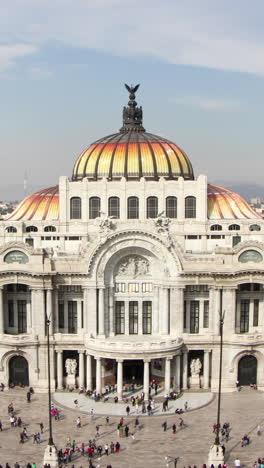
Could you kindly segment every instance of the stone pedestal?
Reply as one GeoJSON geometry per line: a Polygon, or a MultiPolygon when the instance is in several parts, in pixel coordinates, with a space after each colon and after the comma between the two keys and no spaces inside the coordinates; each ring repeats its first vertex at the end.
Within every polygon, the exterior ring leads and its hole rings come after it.
{"type": "Polygon", "coordinates": [[[57,468],[59,467],[59,463],[57,450],[55,446],[53,445],[48,445],[46,448],[44,453],[43,466],[48,465],[50,465],[51,468],[57,468]]]}
{"type": "Polygon", "coordinates": [[[75,375],[69,374],[71,375],[67,375],[66,380],[66,386],[73,387],[75,388],[76,382],[76,380],[75,375]]]}
{"type": "Polygon", "coordinates": [[[196,389],[200,389],[200,379],[199,375],[192,375],[190,378],[190,388],[195,390],[196,389]]]}
{"type": "Polygon", "coordinates": [[[209,451],[208,459],[208,463],[209,467],[210,467],[212,463],[216,468],[220,463],[222,465],[224,462],[224,456],[223,451],[221,445],[214,445],[216,444],[212,445],[209,451]]]}

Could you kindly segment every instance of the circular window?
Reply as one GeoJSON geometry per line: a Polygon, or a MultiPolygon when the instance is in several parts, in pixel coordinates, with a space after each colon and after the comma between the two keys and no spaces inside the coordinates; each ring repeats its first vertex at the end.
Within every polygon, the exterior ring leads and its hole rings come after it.
{"type": "Polygon", "coordinates": [[[262,256],[258,251],[252,250],[248,250],[241,253],[241,254],[238,259],[240,263],[241,262],[243,263],[252,262],[261,262],[263,261],[263,257],[262,256]]]}

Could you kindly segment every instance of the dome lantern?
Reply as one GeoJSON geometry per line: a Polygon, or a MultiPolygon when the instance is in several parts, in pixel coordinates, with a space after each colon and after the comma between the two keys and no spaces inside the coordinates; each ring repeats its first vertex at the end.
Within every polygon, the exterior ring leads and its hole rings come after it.
{"type": "Polygon", "coordinates": [[[129,86],[126,83],[125,86],[129,93],[129,98],[128,107],[123,107],[123,125],[120,130],[121,133],[125,133],[132,130],[139,132],[146,132],[142,125],[143,115],[142,107],[137,107],[137,103],[135,100],[135,94],[138,89],[140,85],[140,83],[134,87],[133,85],[129,86]]]}

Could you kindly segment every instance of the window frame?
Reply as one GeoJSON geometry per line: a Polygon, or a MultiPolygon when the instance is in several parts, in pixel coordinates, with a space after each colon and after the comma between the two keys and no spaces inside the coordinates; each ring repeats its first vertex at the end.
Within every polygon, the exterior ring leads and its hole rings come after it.
{"type": "Polygon", "coordinates": [[[99,217],[100,217],[101,207],[101,198],[97,196],[93,196],[89,198],[89,219],[95,219],[99,217]],[[97,207],[93,206],[94,202],[98,203],[97,204],[97,207]]]}
{"type": "Polygon", "coordinates": [[[116,196],[112,196],[108,198],[108,215],[109,217],[113,217],[117,219],[121,218],[120,217],[120,198],[116,196]],[[113,201],[117,202],[116,206],[115,207],[111,206],[111,203],[113,203],[113,201]]]}
{"type": "Polygon", "coordinates": [[[194,196],[189,196],[185,197],[185,219],[196,219],[197,215],[197,206],[196,197],[194,196]],[[192,204],[188,204],[192,202],[194,204],[190,205],[192,204]]]}
{"type": "Polygon", "coordinates": [[[167,196],[166,199],[166,217],[170,218],[171,219],[177,219],[177,197],[173,196],[167,196]],[[174,203],[174,206],[168,206],[171,201],[175,202],[174,203]],[[171,215],[171,213],[172,211],[174,215],[171,215]]]}
{"type": "Polygon", "coordinates": [[[139,198],[135,196],[132,196],[127,198],[127,218],[130,219],[139,219],[139,198]],[[135,206],[130,207],[131,202],[132,202],[136,201],[135,206]],[[136,216],[131,216],[131,213],[132,215],[134,211],[135,215],[136,216]]]}
{"type": "Polygon", "coordinates": [[[158,214],[158,197],[154,196],[148,196],[146,202],[146,215],[147,219],[153,219],[157,218],[158,214]],[[153,202],[153,206],[152,204],[153,202]]]}
{"type": "Polygon", "coordinates": [[[82,217],[82,202],[81,197],[75,196],[70,198],[70,219],[75,220],[81,219],[82,217]],[[74,206],[75,202],[77,204],[74,206]],[[78,201],[78,205],[77,203],[78,201]]]}

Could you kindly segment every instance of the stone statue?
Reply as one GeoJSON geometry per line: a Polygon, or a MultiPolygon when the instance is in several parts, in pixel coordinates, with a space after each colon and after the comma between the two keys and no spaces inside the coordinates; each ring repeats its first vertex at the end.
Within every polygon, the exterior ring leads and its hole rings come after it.
{"type": "Polygon", "coordinates": [[[77,367],[77,363],[76,359],[72,359],[68,358],[67,360],[66,358],[65,366],[67,374],[67,375],[71,375],[75,376],[76,374],[77,367]]]}
{"type": "Polygon", "coordinates": [[[200,359],[198,358],[192,360],[190,365],[191,373],[192,376],[199,376],[201,369],[202,365],[200,359]]]}

